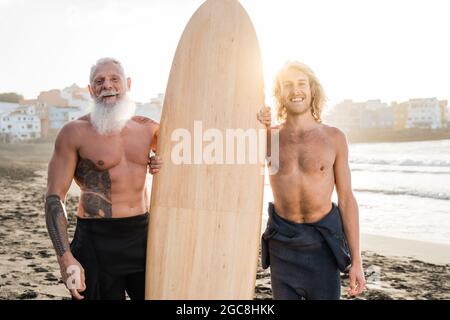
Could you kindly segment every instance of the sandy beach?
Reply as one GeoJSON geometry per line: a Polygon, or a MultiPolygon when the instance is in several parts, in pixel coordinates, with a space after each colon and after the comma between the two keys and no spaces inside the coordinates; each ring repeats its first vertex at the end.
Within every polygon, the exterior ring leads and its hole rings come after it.
{"type": "MultiPolygon", "coordinates": [[[[22,145],[0,145],[0,239],[2,244],[0,248],[0,299],[69,299],[70,295],[60,280],[59,268],[45,225],[43,208],[46,179],[46,169],[52,148],[52,144],[26,144],[22,145]]],[[[356,299],[450,299],[450,246],[439,244],[370,235],[362,235],[363,260],[368,282],[368,287],[364,294],[356,299]]],[[[258,269],[255,295],[255,299],[271,299],[270,278],[269,270],[258,269]]],[[[74,214],[78,198],[72,195],[68,199],[66,203],[69,216],[69,235],[74,233],[74,214]]],[[[342,299],[350,299],[346,294],[349,279],[342,274],[342,299]]]]}

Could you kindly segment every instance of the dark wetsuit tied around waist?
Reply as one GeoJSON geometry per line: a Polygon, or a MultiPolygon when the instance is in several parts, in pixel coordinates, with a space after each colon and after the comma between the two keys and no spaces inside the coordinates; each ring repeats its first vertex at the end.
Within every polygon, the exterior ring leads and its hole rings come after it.
{"type": "Polygon", "coordinates": [[[262,237],[262,265],[264,269],[271,266],[271,280],[274,299],[340,299],[340,272],[345,272],[349,268],[351,261],[346,238],[342,228],[342,222],[338,206],[333,203],[331,211],[322,219],[315,223],[295,223],[282,218],[276,214],[273,203],[269,203],[269,218],[266,229],[262,237]]]}
{"type": "Polygon", "coordinates": [[[144,299],[145,291],[145,276],[147,233],[149,214],[146,213],[142,215],[126,218],[77,219],[76,231],[71,246],[72,255],[78,260],[85,270],[86,291],[80,293],[88,300],[99,299],[113,300],[118,299],[125,299],[125,290],[131,299],[144,299]]]}

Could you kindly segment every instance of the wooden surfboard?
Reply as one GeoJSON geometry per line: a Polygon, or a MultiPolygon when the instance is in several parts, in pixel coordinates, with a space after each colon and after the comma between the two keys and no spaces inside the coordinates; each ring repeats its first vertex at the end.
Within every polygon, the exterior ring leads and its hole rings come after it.
{"type": "Polygon", "coordinates": [[[227,129],[259,130],[263,127],[256,121],[256,113],[264,103],[263,73],[258,42],[252,23],[242,6],[235,0],[208,0],[194,13],[184,31],[175,54],[164,99],[157,150],[164,162],[162,170],[154,176],[152,188],[147,253],[146,286],[146,299],[253,299],[260,237],[264,177],[261,173],[265,163],[250,163],[248,151],[245,163],[225,164],[226,146],[223,140],[223,162],[220,162],[220,147],[212,154],[217,156],[213,162],[201,158],[213,140],[197,143],[199,132],[222,133],[225,141],[227,129]],[[192,151],[178,152],[182,140],[173,140],[181,133],[191,134],[190,146],[192,151]],[[191,159],[191,163],[173,161],[175,153],[191,159]]]}

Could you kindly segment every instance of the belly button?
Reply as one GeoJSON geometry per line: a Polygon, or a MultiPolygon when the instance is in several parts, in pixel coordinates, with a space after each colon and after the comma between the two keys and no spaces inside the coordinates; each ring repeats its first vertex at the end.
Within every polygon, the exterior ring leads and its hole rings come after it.
{"type": "Polygon", "coordinates": [[[324,169],[323,165],[322,167],[321,165],[320,170],[323,171],[324,169]]]}
{"type": "Polygon", "coordinates": [[[98,165],[103,166],[104,165],[104,161],[100,160],[98,161],[98,165]]]}

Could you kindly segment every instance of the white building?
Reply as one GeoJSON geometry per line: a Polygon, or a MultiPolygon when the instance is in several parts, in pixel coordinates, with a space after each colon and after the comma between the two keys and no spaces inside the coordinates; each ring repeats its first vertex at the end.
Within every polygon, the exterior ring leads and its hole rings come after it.
{"type": "Polygon", "coordinates": [[[41,134],[41,123],[36,111],[35,106],[21,106],[12,111],[0,113],[0,136],[3,141],[17,141],[35,139],[40,138],[41,134]]]}
{"type": "Polygon", "coordinates": [[[363,111],[361,115],[361,128],[367,129],[370,128],[392,128],[394,121],[392,107],[385,103],[380,100],[369,100],[363,104],[363,111]]]}
{"type": "Polygon", "coordinates": [[[425,99],[411,99],[407,102],[408,104],[408,115],[406,127],[409,128],[427,128],[436,129],[442,127],[441,110],[440,103],[437,98],[427,98],[425,99]]]}
{"type": "Polygon", "coordinates": [[[9,113],[19,108],[20,107],[19,103],[18,103],[0,102],[0,114],[7,113],[9,113]]]}
{"type": "Polygon", "coordinates": [[[66,107],[48,106],[48,113],[49,125],[50,129],[60,129],[66,122],[74,120],[86,114],[86,112],[77,107],[66,107]]]}
{"type": "Polygon", "coordinates": [[[372,129],[391,128],[393,125],[393,117],[392,108],[388,104],[378,100],[369,100],[365,102],[354,102],[351,100],[345,100],[333,108],[329,114],[324,117],[325,122],[336,126],[345,131],[351,130],[368,129],[372,129]]]}
{"type": "Polygon", "coordinates": [[[92,100],[89,93],[88,89],[79,87],[74,83],[72,86],[64,88],[61,92],[61,98],[67,101],[68,106],[78,107],[81,111],[87,111],[91,104],[92,100]]]}

